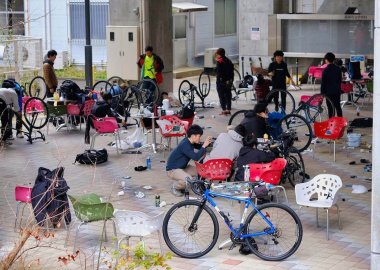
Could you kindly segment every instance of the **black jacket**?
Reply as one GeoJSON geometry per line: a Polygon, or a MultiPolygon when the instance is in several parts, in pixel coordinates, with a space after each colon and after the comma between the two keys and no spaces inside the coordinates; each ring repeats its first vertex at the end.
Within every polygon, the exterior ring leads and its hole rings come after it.
{"type": "Polygon", "coordinates": [[[253,111],[250,111],[246,113],[245,112],[245,116],[241,123],[245,128],[246,130],[246,134],[253,134],[258,138],[263,138],[263,136],[266,132],[268,134],[266,119],[259,116],[253,111]]]}
{"type": "Polygon", "coordinates": [[[275,158],[275,154],[271,152],[268,152],[249,147],[245,146],[240,149],[239,155],[236,162],[236,170],[235,181],[244,181],[244,170],[243,165],[246,165],[254,163],[267,163],[273,161],[275,158]]]}
{"type": "Polygon", "coordinates": [[[268,73],[273,72],[274,74],[272,77],[272,83],[273,89],[286,89],[286,77],[290,78],[290,75],[286,63],[282,61],[279,65],[277,62],[271,62],[268,68],[268,73]]]}
{"type": "Polygon", "coordinates": [[[321,94],[324,94],[328,96],[340,96],[341,92],[341,86],[342,76],[341,69],[337,66],[334,64],[328,64],[326,68],[324,70],[322,74],[321,87],[321,94]]]}
{"type": "Polygon", "coordinates": [[[222,57],[218,58],[216,67],[217,75],[217,82],[219,82],[226,83],[227,81],[230,83],[232,83],[234,79],[234,68],[232,63],[231,60],[224,56],[225,57],[222,57]]]}
{"type": "Polygon", "coordinates": [[[67,225],[71,222],[71,217],[67,194],[69,188],[66,181],[63,177],[64,171],[64,167],[59,167],[52,171],[46,168],[40,167],[32,191],[32,205],[36,220],[39,225],[43,225],[48,214],[51,221],[54,226],[58,224],[63,217],[67,225]]]}

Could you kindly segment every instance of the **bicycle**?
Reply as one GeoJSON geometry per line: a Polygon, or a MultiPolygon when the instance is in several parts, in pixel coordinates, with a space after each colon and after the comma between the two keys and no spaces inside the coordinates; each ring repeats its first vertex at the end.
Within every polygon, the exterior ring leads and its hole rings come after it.
{"type": "Polygon", "coordinates": [[[30,97],[37,97],[42,99],[42,100],[46,98],[47,92],[48,91],[46,83],[44,78],[40,76],[37,76],[33,78],[29,84],[29,86],[28,93],[30,97]]]}
{"type": "Polygon", "coordinates": [[[231,233],[230,237],[234,244],[240,244],[245,243],[255,255],[264,260],[273,261],[284,260],[296,252],[300,245],[302,240],[303,231],[301,221],[295,212],[289,207],[283,204],[269,203],[256,206],[252,201],[253,192],[254,188],[260,184],[256,182],[248,183],[244,182],[249,188],[247,197],[238,197],[216,192],[210,190],[211,184],[201,180],[197,180],[191,183],[191,187],[196,194],[201,196],[201,200],[188,200],[182,201],[174,205],[167,213],[163,222],[163,233],[164,239],[170,250],[179,256],[186,258],[197,258],[206,255],[215,245],[218,239],[219,233],[219,225],[216,215],[207,204],[211,205],[224,221],[231,233]],[[237,201],[245,203],[244,211],[240,220],[240,224],[235,228],[227,213],[222,212],[213,199],[217,197],[237,201]],[[251,206],[254,210],[248,214],[248,209],[251,206]]]}
{"type": "Polygon", "coordinates": [[[179,100],[182,105],[189,104],[195,104],[200,102],[195,102],[195,94],[198,96],[201,101],[201,107],[204,108],[211,108],[213,107],[205,104],[205,99],[208,95],[205,96],[202,91],[199,91],[198,88],[187,80],[183,80],[180,84],[178,91],[178,94],[179,100]]]}
{"type": "MultiPolygon", "coordinates": [[[[27,100],[23,106],[23,113],[25,120],[25,122],[22,117],[23,116],[19,116],[18,113],[8,106],[3,112],[1,116],[5,113],[9,113],[10,115],[14,113],[18,119],[21,122],[22,126],[26,128],[26,131],[23,131],[25,136],[27,137],[27,141],[32,144],[34,140],[41,139],[45,142],[45,135],[38,129],[42,129],[48,122],[49,116],[49,112],[46,103],[41,99],[36,97],[32,97],[27,100]],[[35,133],[37,133],[40,135],[34,137],[35,133]],[[37,129],[37,131],[33,131],[33,129],[37,129]],[[37,120],[40,120],[38,125],[37,120]]],[[[1,127],[1,131],[7,128],[5,127],[1,127]]]]}

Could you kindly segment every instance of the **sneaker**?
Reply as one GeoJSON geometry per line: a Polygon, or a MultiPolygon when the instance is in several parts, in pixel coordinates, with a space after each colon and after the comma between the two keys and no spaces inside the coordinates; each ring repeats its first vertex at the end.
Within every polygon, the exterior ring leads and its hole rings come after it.
{"type": "Polygon", "coordinates": [[[20,133],[17,133],[16,137],[19,138],[24,138],[23,132],[18,132],[20,133]]]}
{"type": "Polygon", "coordinates": [[[172,194],[177,197],[185,196],[184,195],[184,190],[177,189],[175,185],[176,184],[173,184],[171,190],[172,194]]]}

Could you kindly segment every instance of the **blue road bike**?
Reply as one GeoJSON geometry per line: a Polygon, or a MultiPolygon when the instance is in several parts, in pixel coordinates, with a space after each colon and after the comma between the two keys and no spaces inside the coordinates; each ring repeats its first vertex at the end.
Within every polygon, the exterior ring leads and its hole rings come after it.
{"type": "Polygon", "coordinates": [[[255,183],[243,183],[250,186],[247,196],[232,196],[227,194],[215,192],[210,189],[211,185],[210,182],[199,180],[191,182],[191,187],[194,192],[201,197],[199,200],[184,200],[174,205],[167,213],[164,219],[163,226],[163,234],[165,242],[172,251],[179,256],[186,258],[198,258],[208,253],[215,245],[218,239],[219,233],[219,226],[217,216],[208,204],[212,206],[216,212],[220,215],[231,232],[230,236],[231,240],[234,244],[246,244],[254,254],[264,260],[273,261],[284,260],[293,254],[300,246],[302,239],[303,231],[301,221],[295,212],[289,207],[283,204],[275,203],[268,203],[257,206],[252,201],[255,188],[261,184],[255,183]],[[239,226],[234,226],[231,221],[227,212],[223,212],[217,205],[213,198],[218,197],[241,202],[246,204],[245,205],[239,226]],[[249,207],[254,209],[248,214],[249,207]]]}

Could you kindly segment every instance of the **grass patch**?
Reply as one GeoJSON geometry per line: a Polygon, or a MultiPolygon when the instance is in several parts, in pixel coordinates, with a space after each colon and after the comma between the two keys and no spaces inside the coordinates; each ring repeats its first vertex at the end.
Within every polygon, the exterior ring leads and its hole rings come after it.
{"type": "MultiPolygon", "coordinates": [[[[77,79],[85,79],[85,71],[84,67],[70,66],[63,69],[57,70],[55,70],[57,78],[77,79]]],[[[106,80],[107,78],[106,70],[105,69],[101,69],[95,68],[94,71],[94,80],[106,80]]]]}

